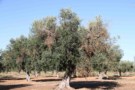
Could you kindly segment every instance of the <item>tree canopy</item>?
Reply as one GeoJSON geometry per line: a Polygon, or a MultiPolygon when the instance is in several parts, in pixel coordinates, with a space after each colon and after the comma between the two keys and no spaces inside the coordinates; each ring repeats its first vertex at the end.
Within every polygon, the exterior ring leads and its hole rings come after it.
{"type": "MultiPolygon", "coordinates": [[[[34,21],[31,27],[29,37],[21,36],[18,38],[10,40],[10,43],[5,51],[1,54],[1,58],[5,67],[7,71],[11,69],[20,71],[22,70],[27,73],[27,80],[31,79],[29,77],[32,70],[36,73],[34,74],[39,73],[42,71],[46,72],[47,71],[51,71],[55,70],[60,71],[65,71],[64,80],[69,81],[75,71],[80,70],[88,72],[91,72],[92,70],[96,70],[100,72],[102,71],[106,71],[110,70],[110,67],[114,67],[117,63],[119,63],[122,56],[122,51],[119,47],[119,46],[114,44],[113,40],[110,36],[110,35],[106,26],[102,20],[103,19],[99,16],[93,21],[90,22],[87,29],[86,27],[81,25],[81,21],[79,17],[78,17],[76,13],[69,9],[61,9],[60,13],[58,18],[51,16],[38,20],[34,21]]],[[[68,85],[69,86],[70,85],[66,83],[66,85],[68,85]]]]}

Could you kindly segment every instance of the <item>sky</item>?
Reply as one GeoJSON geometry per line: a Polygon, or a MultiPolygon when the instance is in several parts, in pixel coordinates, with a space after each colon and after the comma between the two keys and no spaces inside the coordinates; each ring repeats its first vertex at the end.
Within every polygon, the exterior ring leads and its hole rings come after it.
{"type": "Polygon", "coordinates": [[[28,36],[29,32],[30,34],[30,29],[33,22],[35,20],[41,19],[47,16],[54,16],[58,17],[59,13],[62,8],[70,8],[75,12],[76,12],[82,21],[82,25],[88,26],[88,23],[93,20],[97,16],[101,15],[105,24],[106,22],[109,33],[112,37],[116,36],[120,36],[120,38],[121,39],[117,40],[117,43],[123,51],[124,55],[122,59],[123,60],[129,60],[133,61],[134,60],[135,52],[135,22],[135,0],[0,0],[0,49],[5,50],[8,44],[9,44],[9,40],[12,38],[16,38],[22,35],[28,36]]]}

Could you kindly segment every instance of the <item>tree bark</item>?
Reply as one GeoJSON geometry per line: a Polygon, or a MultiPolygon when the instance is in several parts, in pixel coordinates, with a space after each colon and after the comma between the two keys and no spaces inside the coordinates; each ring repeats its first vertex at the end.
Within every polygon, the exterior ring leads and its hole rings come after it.
{"type": "Polygon", "coordinates": [[[108,78],[107,73],[107,71],[103,72],[99,72],[99,75],[98,79],[102,80],[103,79],[107,79],[108,78]]]}
{"type": "Polygon", "coordinates": [[[66,89],[70,90],[74,90],[74,89],[70,87],[70,81],[71,77],[67,76],[69,77],[65,77],[55,90],[65,90],[66,89]]]}
{"type": "Polygon", "coordinates": [[[120,69],[119,71],[119,76],[121,77],[122,76],[121,71],[120,69]]]}
{"type": "Polygon", "coordinates": [[[34,74],[36,78],[40,75],[39,74],[35,69],[34,74]]]}
{"type": "Polygon", "coordinates": [[[30,77],[30,73],[28,72],[26,72],[26,79],[28,82],[31,81],[30,77]]]}
{"type": "Polygon", "coordinates": [[[75,66],[73,65],[72,65],[69,61],[68,66],[63,79],[62,81],[55,90],[63,90],[67,89],[70,90],[74,90],[74,89],[70,87],[70,83],[71,77],[75,70],[75,66]]]}
{"type": "Polygon", "coordinates": [[[76,72],[77,74],[76,67],[73,73],[73,77],[76,78],[77,76],[76,72]]]}
{"type": "Polygon", "coordinates": [[[103,73],[100,72],[98,78],[100,80],[104,79],[103,78],[103,73]]]}
{"type": "Polygon", "coordinates": [[[105,75],[107,75],[107,69],[105,72],[105,75]]]}
{"type": "Polygon", "coordinates": [[[69,56],[66,56],[66,58],[68,61],[66,67],[66,71],[64,77],[62,81],[55,90],[63,90],[67,89],[70,90],[74,90],[74,89],[70,87],[70,83],[71,77],[73,74],[75,70],[75,64],[72,63],[72,60],[68,60],[67,57],[69,56]]]}

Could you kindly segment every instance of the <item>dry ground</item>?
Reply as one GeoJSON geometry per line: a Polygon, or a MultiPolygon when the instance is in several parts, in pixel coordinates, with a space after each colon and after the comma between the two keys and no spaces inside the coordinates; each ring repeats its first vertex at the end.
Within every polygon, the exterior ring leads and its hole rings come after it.
{"type": "MultiPolygon", "coordinates": [[[[20,74],[15,74],[14,72],[14,75],[10,73],[9,75],[9,73],[5,75],[1,74],[0,75],[0,90],[53,90],[58,84],[61,80],[56,77],[49,77],[41,76],[37,78],[34,77],[33,75],[32,80],[33,81],[29,82],[26,81],[24,76],[20,76],[20,74]]],[[[111,80],[100,80],[96,79],[96,77],[79,78],[76,78],[72,79],[71,83],[70,84],[74,89],[79,90],[135,90],[135,76],[131,77],[128,77],[116,78],[116,80],[112,80],[112,77],[111,80]]]]}

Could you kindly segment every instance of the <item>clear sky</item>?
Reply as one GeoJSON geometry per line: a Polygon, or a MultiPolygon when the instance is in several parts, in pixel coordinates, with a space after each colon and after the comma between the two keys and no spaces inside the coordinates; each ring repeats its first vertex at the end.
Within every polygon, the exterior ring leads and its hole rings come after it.
{"type": "Polygon", "coordinates": [[[0,0],[0,49],[5,49],[8,44],[10,39],[13,38],[20,37],[18,36],[23,35],[27,36],[29,33],[31,25],[34,20],[40,19],[47,16],[58,16],[59,12],[61,8],[70,8],[75,12],[79,15],[78,16],[82,19],[82,24],[87,25],[89,21],[94,19],[95,17],[96,16],[101,15],[105,23],[108,23],[108,29],[111,35],[111,36],[115,36],[119,35],[121,37],[118,41],[118,43],[123,51],[124,51],[124,55],[123,60],[132,60],[133,62],[133,58],[135,55],[135,6],[135,0],[0,0]]]}

